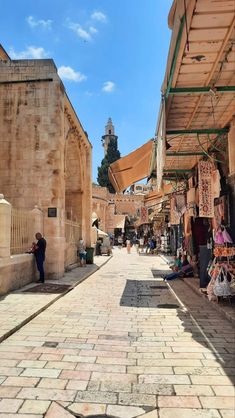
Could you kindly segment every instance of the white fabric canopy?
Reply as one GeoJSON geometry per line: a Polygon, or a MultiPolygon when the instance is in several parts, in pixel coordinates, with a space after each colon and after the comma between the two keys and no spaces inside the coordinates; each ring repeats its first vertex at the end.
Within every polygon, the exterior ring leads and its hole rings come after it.
{"type": "Polygon", "coordinates": [[[105,237],[109,235],[103,231],[99,229],[97,229],[97,230],[98,237],[102,238],[100,237],[105,237]]]}

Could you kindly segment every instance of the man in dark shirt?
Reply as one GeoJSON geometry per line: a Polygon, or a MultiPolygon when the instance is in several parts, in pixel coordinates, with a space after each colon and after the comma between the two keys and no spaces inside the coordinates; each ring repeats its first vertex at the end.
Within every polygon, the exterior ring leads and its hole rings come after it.
{"type": "Polygon", "coordinates": [[[44,266],[43,266],[45,259],[46,244],[46,240],[42,237],[42,234],[38,232],[35,236],[38,241],[37,240],[36,248],[34,252],[35,257],[38,271],[39,271],[40,275],[40,277],[39,282],[44,283],[45,279],[44,274],[44,266]]]}

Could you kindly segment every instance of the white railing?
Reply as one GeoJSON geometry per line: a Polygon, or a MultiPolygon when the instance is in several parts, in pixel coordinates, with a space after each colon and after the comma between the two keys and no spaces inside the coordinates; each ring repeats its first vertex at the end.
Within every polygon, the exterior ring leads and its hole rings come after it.
{"type": "Polygon", "coordinates": [[[77,249],[79,240],[80,232],[80,225],[76,222],[67,219],[65,222],[65,238],[66,242],[65,261],[65,267],[69,267],[68,266],[77,262],[77,249]]]}
{"type": "Polygon", "coordinates": [[[31,247],[33,238],[33,219],[32,212],[25,210],[12,208],[11,215],[11,235],[10,248],[11,254],[23,254],[31,247]]]}

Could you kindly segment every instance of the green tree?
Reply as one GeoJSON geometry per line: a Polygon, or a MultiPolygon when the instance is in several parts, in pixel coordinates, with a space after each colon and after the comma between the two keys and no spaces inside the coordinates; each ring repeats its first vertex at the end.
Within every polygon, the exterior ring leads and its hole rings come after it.
{"type": "Polygon", "coordinates": [[[117,140],[113,138],[112,138],[108,144],[107,153],[103,160],[101,161],[101,165],[98,169],[98,175],[97,180],[100,186],[105,187],[107,187],[110,193],[115,193],[115,190],[109,180],[108,175],[108,169],[110,164],[114,162],[120,158],[120,153],[117,147],[117,140]]]}

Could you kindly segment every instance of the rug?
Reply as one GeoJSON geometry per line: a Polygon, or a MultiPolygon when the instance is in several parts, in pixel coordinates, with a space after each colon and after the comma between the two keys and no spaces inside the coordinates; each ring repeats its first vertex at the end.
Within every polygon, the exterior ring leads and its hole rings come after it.
{"type": "Polygon", "coordinates": [[[63,293],[72,288],[70,285],[66,285],[51,283],[44,283],[32,287],[24,291],[24,293],[28,292],[29,293],[52,293],[58,294],[63,293]]]}
{"type": "Polygon", "coordinates": [[[199,217],[203,217],[212,218],[214,217],[214,198],[213,181],[212,177],[213,165],[211,161],[200,161],[199,164],[199,217]]]}

